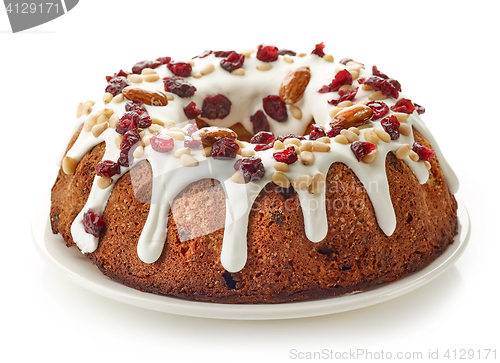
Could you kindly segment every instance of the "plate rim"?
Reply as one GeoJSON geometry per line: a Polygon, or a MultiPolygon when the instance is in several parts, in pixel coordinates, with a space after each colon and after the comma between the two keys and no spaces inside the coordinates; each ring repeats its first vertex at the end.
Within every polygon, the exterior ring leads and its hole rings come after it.
{"type": "Polygon", "coordinates": [[[469,214],[462,200],[456,196],[458,207],[457,211],[459,227],[453,243],[433,262],[421,270],[410,274],[396,281],[374,286],[363,292],[309,301],[273,304],[227,304],[191,301],[139,291],[112,280],[103,274],[95,265],[76,249],[68,249],[60,236],[52,234],[49,218],[50,202],[50,195],[46,195],[39,203],[33,216],[31,226],[32,238],[35,248],[44,261],[74,283],[90,291],[107,298],[138,307],[171,314],[203,318],[239,320],[272,320],[311,317],[344,312],[382,303],[408,293],[432,281],[452,266],[461,256],[469,243],[471,231],[469,214]]]}

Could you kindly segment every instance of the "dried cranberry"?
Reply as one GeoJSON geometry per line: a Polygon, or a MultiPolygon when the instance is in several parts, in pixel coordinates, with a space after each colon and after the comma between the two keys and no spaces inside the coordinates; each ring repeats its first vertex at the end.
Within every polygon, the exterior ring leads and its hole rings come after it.
{"type": "Polygon", "coordinates": [[[413,151],[418,154],[420,160],[427,161],[431,160],[435,155],[435,151],[431,149],[424,146],[417,142],[414,142],[412,148],[413,151]]]}
{"type": "Polygon", "coordinates": [[[256,134],[251,138],[250,143],[253,144],[266,144],[273,143],[275,139],[275,135],[270,132],[262,131],[256,134]]]}
{"type": "Polygon", "coordinates": [[[372,109],[373,113],[371,120],[376,120],[381,118],[385,116],[389,111],[389,107],[384,102],[378,101],[371,101],[366,104],[366,105],[372,109]]]}
{"type": "Polygon", "coordinates": [[[194,133],[199,130],[196,124],[189,124],[189,126],[185,127],[185,129],[187,133],[188,136],[190,136],[194,133]]]}
{"type": "Polygon", "coordinates": [[[319,56],[319,57],[323,57],[325,55],[324,50],[325,46],[324,42],[320,42],[322,43],[316,44],[315,48],[311,53],[311,54],[315,54],[319,56]]]}
{"type": "Polygon", "coordinates": [[[346,70],[340,70],[335,76],[330,85],[325,85],[317,92],[322,93],[334,92],[339,90],[341,86],[346,85],[352,85],[352,75],[346,70]]]}
{"type": "Polygon", "coordinates": [[[360,141],[356,141],[351,144],[351,149],[358,161],[359,162],[360,161],[366,156],[372,152],[377,149],[377,145],[367,142],[360,141]]]}
{"type": "Polygon", "coordinates": [[[311,131],[309,135],[309,140],[316,140],[322,137],[326,136],[326,134],[322,127],[320,125],[316,124],[311,124],[311,131]]]}
{"type": "Polygon", "coordinates": [[[389,77],[385,74],[378,70],[377,66],[375,64],[372,68],[372,73],[375,77],[376,76],[380,77],[384,79],[389,79],[389,77]]]}
{"type": "Polygon", "coordinates": [[[350,58],[344,58],[338,62],[341,64],[346,65],[348,64],[346,63],[353,62],[360,64],[364,66],[365,65],[359,62],[357,62],[350,58]]]}
{"type": "Polygon", "coordinates": [[[173,93],[177,95],[182,98],[190,97],[194,95],[196,89],[193,85],[188,82],[183,78],[176,76],[166,77],[163,79],[165,91],[173,93]]]}
{"type": "Polygon", "coordinates": [[[184,140],[184,147],[190,148],[193,149],[199,149],[202,147],[202,143],[200,141],[194,140],[189,136],[186,136],[184,140]]]}
{"type": "Polygon", "coordinates": [[[202,111],[196,108],[196,106],[195,102],[191,102],[185,107],[184,108],[184,112],[187,118],[190,119],[194,119],[198,117],[202,112],[202,111]]]}
{"type": "Polygon", "coordinates": [[[115,96],[121,93],[124,87],[131,86],[126,77],[122,76],[117,76],[110,79],[107,86],[104,92],[108,92],[114,95],[115,96]]]}
{"type": "Polygon", "coordinates": [[[398,87],[396,83],[397,81],[391,83],[391,81],[377,76],[372,76],[367,79],[363,80],[358,80],[358,82],[371,86],[375,90],[379,91],[383,94],[397,99],[399,96],[398,87]]]}
{"type": "Polygon", "coordinates": [[[132,72],[136,74],[141,74],[142,70],[146,68],[151,68],[153,69],[163,64],[161,62],[157,60],[153,61],[149,60],[145,60],[135,64],[132,68],[132,72]]]}
{"type": "Polygon", "coordinates": [[[296,56],[297,53],[294,51],[287,49],[280,49],[278,53],[278,54],[283,56],[286,55],[292,56],[296,56]]]}
{"type": "Polygon", "coordinates": [[[266,116],[264,112],[260,110],[258,110],[255,114],[250,117],[250,121],[252,122],[253,126],[253,133],[255,134],[261,131],[268,131],[270,130],[270,126],[266,116]]]}
{"type": "Polygon", "coordinates": [[[198,55],[194,57],[193,58],[193,59],[197,58],[201,59],[206,57],[213,53],[213,51],[211,50],[207,50],[198,55]]]}
{"type": "Polygon", "coordinates": [[[171,57],[160,57],[155,60],[161,63],[161,65],[163,65],[167,64],[171,61],[171,57]]]}
{"type": "Polygon", "coordinates": [[[191,64],[183,62],[171,62],[167,64],[167,68],[175,75],[181,77],[187,77],[191,75],[192,68],[191,64]]]}
{"type": "Polygon", "coordinates": [[[220,59],[220,57],[225,58],[229,56],[229,55],[235,51],[232,50],[230,51],[215,51],[213,52],[215,57],[219,57],[220,59]]]}
{"type": "Polygon", "coordinates": [[[144,129],[145,129],[151,126],[152,125],[152,121],[151,118],[147,112],[143,111],[137,111],[137,112],[139,115],[139,117],[137,121],[137,127],[144,129]]]}
{"type": "Polygon", "coordinates": [[[422,106],[415,103],[413,103],[415,107],[417,112],[419,115],[425,113],[425,107],[422,106]]]}
{"type": "Polygon", "coordinates": [[[273,155],[274,159],[278,161],[278,162],[282,162],[287,164],[289,165],[297,161],[298,157],[294,147],[288,147],[288,148],[274,152],[273,155]]]}
{"type": "Polygon", "coordinates": [[[257,144],[254,149],[254,151],[262,151],[270,149],[273,147],[273,143],[268,143],[270,144],[257,144]]]}
{"type": "Polygon", "coordinates": [[[278,59],[279,54],[279,50],[276,46],[270,45],[266,45],[262,44],[258,46],[256,57],[256,58],[264,62],[272,62],[278,59]]]}
{"type": "Polygon", "coordinates": [[[128,167],[133,163],[133,157],[132,155],[134,150],[140,145],[141,139],[139,132],[135,129],[131,129],[124,134],[120,146],[120,154],[118,162],[121,166],[128,167]]]}
{"type": "Polygon", "coordinates": [[[127,112],[130,111],[141,111],[146,112],[146,109],[142,101],[128,101],[125,105],[125,109],[127,112]]]}
{"type": "Polygon", "coordinates": [[[117,73],[113,73],[115,74],[112,76],[107,76],[105,77],[107,82],[108,82],[113,78],[119,76],[127,78],[131,73],[129,72],[124,71],[120,69],[121,70],[117,73]]]}
{"type": "Polygon", "coordinates": [[[335,106],[344,101],[353,101],[358,91],[359,87],[354,88],[356,89],[339,90],[338,95],[339,93],[340,98],[338,100],[334,100],[328,101],[329,104],[335,106]]]}
{"type": "Polygon", "coordinates": [[[99,162],[96,166],[96,174],[99,176],[111,178],[111,177],[120,173],[120,165],[117,163],[110,160],[106,160],[99,162]]]}
{"type": "Polygon", "coordinates": [[[395,140],[399,138],[400,136],[399,130],[400,124],[395,115],[391,115],[391,116],[384,118],[380,123],[384,130],[390,135],[391,139],[391,140],[395,140]]]}
{"type": "Polygon", "coordinates": [[[229,115],[231,107],[231,103],[227,97],[221,94],[217,94],[215,95],[207,96],[204,100],[202,107],[202,111],[201,116],[212,120],[215,119],[222,119],[229,115]]]}
{"type": "Polygon", "coordinates": [[[101,234],[105,226],[105,224],[102,218],[96,213],[90,210],[89,210],[84,213],[83,218],[83,223],[85,232],[94,236],[95,237],[99,237],[101,234]]]}
{"type": "Polygon", "coordinates": [[[415,110],[415,107],[412,102],[408,99],[403,98],[399,100],[398,100],[395,105],[391,106],[391,110],[395,112],[398,112],[410,114],[415,110]]]}
{"type": "Polygon", "coordinates": [[[229,138],[221,138],[215,142],[212,146],[212,150],[211,154],[214,159],[218,159],[222,160],[235,158],[239,149],[239,145],[233,140],[229,138]]]}
{"type": "Polygon", "coordinates": [[[135,111],[128,111],[123,114],[115,130],[118,134],[124,135],[127,131],[135,129],[138,127],[139,113],[135,111]]]}
{"type": "Polygon", "coordinates": [[[221,60],[220,64],[223,69],[229,72],[231,72],[234,70],[242,67],[245,59],[245,55],[234,52],[233,52],[226,58],[222,60],[221,60]]]}
{"type": "Polygon", "coordinates": [[[283,142],[288,139],[293,138],[295,138],[300,140],[304,140],[307,139],[303,136],[294,134],[288,134],[286,135],[281,135],[276,138],[277,141],[283,142]]]}
{"type": "Polygon", "coordinates": [[[260,157],[254,156],[250,156],[237,160],[234,165],[234,169],[241,172],[245,180],[245,181],[249,182],[261,179],[265,174],[265,170],[264,166],[260,157]]]}
{"type": "Polygon", "coordinates": [[[326,135],[327,136],[331,138],[333,138],[338,135],[340,134],[341,130],[345,129],[344,128],[340,126],[335,126],[327,132],[326,135]]]}
{"type": "Polygon", "coordinates": [[[263,99],[263,106],[264,110],[270,117],[279,122],[283,122],[287,120],[288,116],[287,112],[286,105],[280,98],[278,95],[269,95],[263,99]]]}
{"type": "Polygon", "coordinates": [[[164,153],[169,151],[173,149],[174,147],[174,139],[167,135],[163,135],[158,133],[156,134],[150,138],[150,144],[153,150],[154,150],[160,153],[164,153]]]}

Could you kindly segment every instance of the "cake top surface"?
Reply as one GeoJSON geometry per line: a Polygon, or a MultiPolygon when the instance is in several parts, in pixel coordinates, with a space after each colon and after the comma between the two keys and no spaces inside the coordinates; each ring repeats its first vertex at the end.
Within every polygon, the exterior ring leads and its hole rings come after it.
{"type": "Polygon", "coordinates": [[[168,57],[138,62],[128,71],[122,70],[107,78],[100,98],[80,103],[77,110],[78,125],[83,125],[80,135],[61,163],[65,173],[73,174],[79,160],[93,147],[102,142],[106,143],[105,154],[96,171],[96,181],[85,206],[73,223],[71,231],[75,242],[83,252],[93,252],[98,246],[104,208],[116,181],[140,160],[149,160],[153,173],[153,189],[149,215],[138,244],[138,255],[144,262],[153,263],[161,253],[165,239],[169,205],[176,195],[190,183],[205,178],[218,179],[223,186],[226,197],[226,219],[221,261],[226,270],[234,272],[243,268],[246,261],[246,233],[249,214],[257,194],[271,181],[284,188],[294,187],[302,205],[306,235],[313,242],[320,242],[327,233],[325,202],[325,181],[330,164],[340,161],[352,169],[363,184],[373,205],[380,228],[388,235],[392,234],[396,225],[385,168],[385,157],[390,151],[407,164],[421,183],[425,183],[429,175],[429,160],[437,155],[452,194],[459,188],[456,177],[444,159],[434,139],[420,117],[425,109],[402,95],[401,85],[374,66],[370,69],[350,58],[335,62],[333,56],[324,53],[324,45],[320,42],[309,54],[280,49],[272,45],[261,44],[255,50],[227,51],[207,51],[189,60],[178,60],[168,57]],[[433,145],[433,150],[414,142],[413,127],[433,145]]]}

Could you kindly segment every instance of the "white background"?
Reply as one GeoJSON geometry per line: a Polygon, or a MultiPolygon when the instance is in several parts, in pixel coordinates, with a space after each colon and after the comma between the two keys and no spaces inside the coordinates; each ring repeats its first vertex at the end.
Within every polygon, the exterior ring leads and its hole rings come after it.
{"type": "Polygon", "coordinates": [[[1,327],[0,354],[10,361],[82,362],[87,361],[155,361],[280,362],[294,361],[289,351],[369,349],[374,352],[423,352],[425,358],[429,351],[452,349],[496,349],[500,360],[498,286],[500,245],[498,234],[499,201],[497,169],[500,162],[499,130],[500,114],[498,67],[500,29],[496,1],[369,2],[357,1],[185,1],[110,1],[82,0],[72,11],[58,19],[22,33],[12,35],[6,13],[0,9],[0,116],[2,144],[1,192],[1,327]],[[346,56],[373,66],[399,80],[406,95],[428,109],[423,118],[436,137],[446,157],[460,178],[461,186],[458,194],[469,210],[473,227],[469,247],[456,265],[428,285],[386,303],[349,312],[320,317],[275,321],[226,321],[178,316],[150,311],[109,300],[73,284],[42,261],[33,247],[30,226],[35,207],[49,192],[57,172],[55,161],[74,125],[77,102],[99,95],[105,86],[104,77],[122,68],[128,69],[139,60],[169,55],[177,59],[189,58],[207,49],[219,50],[249,48],[264,42],[308,53],[321,40],[338,61],[346,56]]]}

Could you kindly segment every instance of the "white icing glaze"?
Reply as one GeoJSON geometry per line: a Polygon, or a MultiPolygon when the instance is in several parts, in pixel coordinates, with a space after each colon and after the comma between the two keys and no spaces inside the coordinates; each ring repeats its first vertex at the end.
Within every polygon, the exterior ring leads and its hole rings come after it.
{"type": "MultiPolygon", "coordinates": [[[[209,62],[216,66],[213,72],[200,78],[186,77],[187,81],[194,85],[197,90],[193,97],[181,98],[177,96],[165,107],[145,106],[150,116],[166,121],[173,120],[182,128],[187,120],[183,110],[186,105],[193,101],[200,109],[206,96],[220,93],[227,96],[232,104],[230,114],[222,120],[205,120],[211,125],[229,127],[239,122],[249,131],[253,131],[250,116],[262,108],[262,99],[271,94],[277,95],[284,76],[291,70],[299,66],[306,65],[311,68],[311,79],[301,100],[294,104],[302,110],[302,120],[297,120],[288,111],[288,121],[280,123],[268,117],[272,133],[276,135],[303,134],[311,119],[321,125],[328,125],[330,119],[329,112],[334,108],[327,101],[338,98],[338,92],[321,94],[317,91],[324,85],[329,84],[339,70],[346,69],[344,65],[327,61],[315,55],[293,57],[294,63],[286,63],[281,55],[277,61],[271,63],[273,69],[262,72],[256,68],[261,62],[253,55],[244,61],[245,76],[232,75],[219,66],[220,59],[211,54],[205,58],[194,58],[193,75],[209,62]]],[[[255,200],[261,191],[271,180],[274,170],[273,149],[257,152],[266,170],[265,176],[261,179],[247,184],[239,184],[232,181],[234,160],[217,160],[203,155],[201,150],[191,150],[191,155],[200,162],[197,167],[184,167],[178,158],[174,157],[174,151],[184,147],[183,142],[175,140],[174,150],[166,153],[155,152],[150,146],[145,147],[143,156],[134,160],[134,164],[145,159],[149,161],[153,172],[152,195],[149,214],[138,243],[137,251],[140,258],[147,263],[153,263],[160,257],[166,240],[168,215],[172,201],[188,184],[204,178],[216,179],[220,181],[226,196],[226,216],[221,258],[221,263],[228,272],[237,272],[243,268],[247,259],[247,236],[248,218],[255,200]]],[[[388,153],[396,151],[403,144],[413,145],[414,140],[412,134],[387,143],[379,141],[377,158],[370,164],[357,161],[349,146],[331,141],[329,152],[315,152],[315,162],[307,167],[299,161],[292,164],[286,174],[291,181],[302,175],[327,174],[332,162],[342,162],[354,171],[366,190],[374,209],[379,226],[386,235],[391,235],[396,227],[396,219],[392,204],[385,168],[385,160],[388,153]]],[[[303,213],[306,237],[313,242],[321,242],[328,232],[326,190],[324,186],[319,193],[312,194],[305,190],[296,190],[303,213]]],[[[71,231],[74,240],[83,253],[92,252],[98,247],[98,238],[86,233],[82,221],[84,212],[90,210],[102,215],[115,182],[130,168],[121,167],[121,174],[113,176],[113,185],[103,190],[94,183],[85,206],[72,224],[71,231]]],[[[78,161],[93,147],[104,141],[107,147],[103,159],[117,161],[120,151],[115,145],[116,131],[109,128],[96,138],[92,133],[82,131],[67,155],[78,161]]],[[[405,122],[417,129],[433,146],[450,189],[453,194],[458,190],[458,180],[443,156],[435,140],[415,110],[405,122]]],[[[407,156],[403,161],[409,166],[421,184],[426,182],[429,174],[423,162],[414,162],[407,156]]],[[[164,90],[162,78],[173,74],[163,65],[154,70],[160,75],[159,81],[142,83],[136,85],[164,90]]],[[[95,100],[94,110],[112,108],[119,117],[125,112],[125,102],[104,104],[102,100],[95,100]]],[[[360,88],[353,103],[366,102],[371,92],[360,88]]],[[[361,68],[359,78],[365,78],[372,74],[361,68]]],[[[391,107],[397,100],[389,98],[382,101],[391,107]]],[[[360,140],[364,141],[364,129],[360,129],[360,140]]],[[[374,127],[381,126],[379,121],[371,121],[374,127]]],[[[255,148],[253,144],[243,143],[246,148],[255,148]]],[[[79,123],[85,122],[87,116],[81,116],[79,123]]],[[[340,189],[353,186],[335,186],[340,189]]]]}

